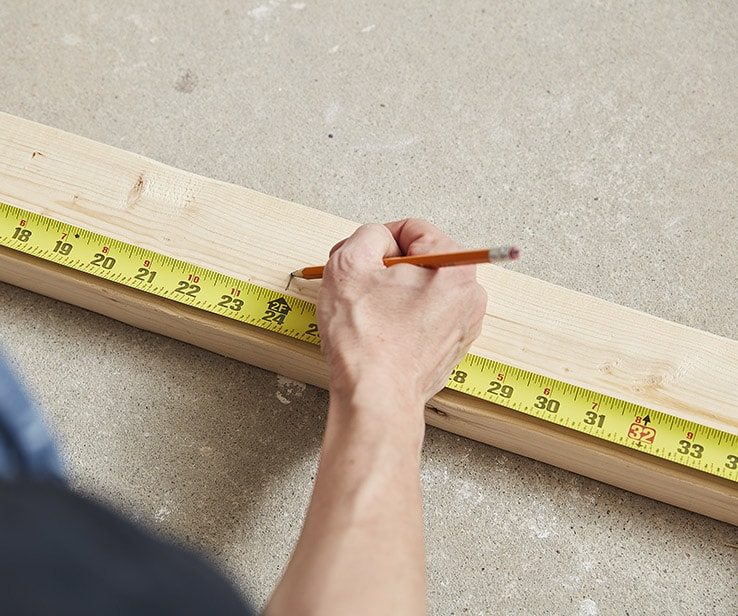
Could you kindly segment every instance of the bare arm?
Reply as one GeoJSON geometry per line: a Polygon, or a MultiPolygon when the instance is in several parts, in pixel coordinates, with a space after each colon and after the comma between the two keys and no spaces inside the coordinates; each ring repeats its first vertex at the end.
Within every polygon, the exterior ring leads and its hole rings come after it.
{"type": "Polygon", "coordinates": [[[429,270],[406,264],[385,268],[381,260],[388,256],[457,250],[458,246],[430,224],[416,219],[383,225],[366,225],[334,249],[327,267],[318,300],[318,318],[323,350],[329,369],[330,406],[316,484],[299,541],[285,573],[265,610],[271,616],[286,614],[424,614],[426,589],[421,489],[419,477],[420,452],[424,433],[423,409],[426,402],[444,386],[450,372],[479,333],[486,300],[484,290],[476,283],[474,266],[429,270]]]}

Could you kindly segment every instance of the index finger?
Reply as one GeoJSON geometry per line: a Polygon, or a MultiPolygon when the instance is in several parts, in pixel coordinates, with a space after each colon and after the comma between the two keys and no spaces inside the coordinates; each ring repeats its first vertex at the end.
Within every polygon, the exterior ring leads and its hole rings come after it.
{"type": "Polygon", "coordinates": [[[387,257],[400,256],[401,251],[391,232],[384,225],[376,224],[366,224],[358,228],[352,235],[333,247],[327,266],[332,270],[337,271],[342,270],[346,271],[375,270],[384,268],[383,259],[387,257]]]}
{"type": "Polygon", "coordinates": [[[400,249],[404,255],[450,252],[461,250],[463,248],[429,221],[410,218],[399,221],[386,223],[386,227],[391,233],[400,249]]]}

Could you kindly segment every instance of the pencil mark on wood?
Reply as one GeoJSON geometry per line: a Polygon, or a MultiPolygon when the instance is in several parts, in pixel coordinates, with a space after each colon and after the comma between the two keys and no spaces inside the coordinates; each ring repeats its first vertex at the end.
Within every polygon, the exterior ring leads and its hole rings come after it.
{"type": "Polygon", "coordinates": [[[45,156],[42,152],[38,151],[34,151],[32,154],[32,159],[36,158],[38,156],[45,157],[45,156]]]}

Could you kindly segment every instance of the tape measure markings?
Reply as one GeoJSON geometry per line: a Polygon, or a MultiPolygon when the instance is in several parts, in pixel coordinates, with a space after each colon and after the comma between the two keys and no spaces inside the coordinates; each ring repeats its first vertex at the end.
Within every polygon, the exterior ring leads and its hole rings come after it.
{"type": "MultiPolygon", "coordinates": [[[[110,281],[313,344],[320,344],[314,305],[310,302],[112,238],[63,222],[0,202],[0,245],[10,248],[110,281]]],[[[569,429],[738,482],[738,436],[635,404],[469,353],[451,374],[447,387],[569,429]]]]}

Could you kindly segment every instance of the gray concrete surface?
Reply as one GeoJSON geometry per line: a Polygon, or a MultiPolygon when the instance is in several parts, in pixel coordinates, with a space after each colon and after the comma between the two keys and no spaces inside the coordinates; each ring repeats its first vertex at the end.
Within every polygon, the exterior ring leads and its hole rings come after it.
{"type": "MultiPolygon", "coordinates": [[[[425,216],[468,247],[513,242],[522,245],[521,272],[730,338],[738,338],[738,104],[738,4],[729,1],[555,2],[354,2],[253,0],[241,2],[29,1],[0,1],[0,109],[135,152],[203,175],[229,181],[362,222],[425,216]]],[[[0,285],[0,342],[45,410],[63,443],[73,482],[151,528],[204,551],[260,606],[281,573],[295,541],[313,481],[327,400],[324,392],[15,288],[0,285]]],[[[736,528],[430,428],[423,456],[430,614],[735,614],[738,610],[736,528]]]]}

